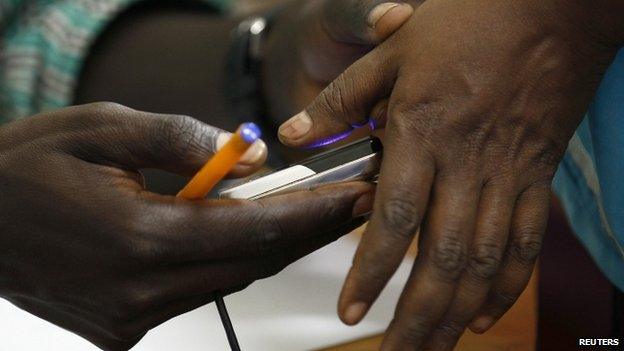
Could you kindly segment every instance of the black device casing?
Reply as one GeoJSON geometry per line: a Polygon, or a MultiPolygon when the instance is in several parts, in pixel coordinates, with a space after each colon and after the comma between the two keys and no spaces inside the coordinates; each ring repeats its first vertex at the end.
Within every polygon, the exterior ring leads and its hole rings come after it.
{"type": "Polygon", "coordinates": [[[244,199],[258,199],[266,196],[298,190],[310,189],[311,187],[338,182],[359,180],[370,181],[376,180],[380,168],[383,148],[379,138],[369,137],[314,156],[298,164],[290,166],[267,175],[261,176],[243,184],[226,189],[219,193],[219,198],[244,199]]]}

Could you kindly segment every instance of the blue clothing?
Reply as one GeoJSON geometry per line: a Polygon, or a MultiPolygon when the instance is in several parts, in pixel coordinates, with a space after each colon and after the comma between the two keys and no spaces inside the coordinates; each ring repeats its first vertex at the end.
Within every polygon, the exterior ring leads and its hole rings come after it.
{"type": "Polygon", "coordinates": [[[624,49],[621,49],[608,70],[584,119],[574,136],[554,180],[554,189],[562,202],[573,230],[603,272],[620,290],[624,292],[624,49]]]}

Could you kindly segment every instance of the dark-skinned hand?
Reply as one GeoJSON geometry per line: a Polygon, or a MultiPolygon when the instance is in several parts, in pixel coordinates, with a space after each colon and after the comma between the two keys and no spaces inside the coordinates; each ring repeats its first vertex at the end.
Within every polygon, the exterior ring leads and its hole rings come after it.
{"type": "MultiPolygon", "coordinates": [[[[255,280],[273,275],[290,263],[346,233],[363,222],[359,217],[371,210],[373,186],[365,183],[347,183],[255,201],[214,200],[192,201],[152,193],[144,189],[140,168],[156,168],[187,175],[193,174],[227,138],[227,133],[185,116],[161,115],[137,111],[116,104],[96,103],[45,113],[0,127],[0,296],[27,311],[82,336],[103,349],[122,350],[133,346],[151,329],[169,319],[212,301],[217,291],[233,292],[255,280]]],[[[266,153],[261,145],[239,163],[239,174],[249,173],[260,165],[266,153]]]]}
{"type": "MultiPolygon", "coordinates": [[[[234,291],[254,280],[273,274],[289,263],[347,232],[362,221],[351,219],[371,206],[370,186],[363,184],[340,185],[257,202],[205,201],[194,203],[145,191],[140,169],[154,167],[190,176],[217,149],[227,141],[229,134],[186,117],[149,114],[107,103],[76,107],[37,116],[0,128],[0,188],[4,194],[0,206],[0,227],[7,228],[0,240],[13,253],[1,259],[0,295],[27,311],[78,334],[105,349],[128,349],[138,342],[147,331],[168,319],[212,301],[215,291],[234,291]]],[[[272,63],[286,56],[291,64],[267,67],[285,67],[270,82],[278,84],[270,96],[279,108],[293,108],[293,96],[314,96],[346,67],[398,28],[412,14],[412,7],[373,1],[357,7],[359,0],[294,3],[278,21],[268,49],[268,62],[272,63]],[[300,79],[294,81],[285,73],[293,70],[300,79]],[[289,15],[294,13],[306,22],[304,26],[289,15]],[[336,53],[331,58],[324,54],[329,51],[336,53]]],[[[258,169],[267,157],[266,145],[258,142],[229,175],[244,176],[258,169]]]]}
{"type": "Polygon", "coordinates": [[[605,70],[622,42],[624,5],[618,1],[597,1],[427,0],[397,32],[339,75],[305,110],[280,126],[280,138],[286,145],[302,147],[366,124],[372,118],[385,128],[384,157],[373,214],[339,298],[339,314],[346,324],[356,324],[362,319],[400,263],[410,243],[420,229],[418,255],[382,345],[382,350],[451,350],[468,325],[475,332],[485,332],[512,306],[527,284],[539,252],[547,220],[551,180],[573,134],[591,100],[605,70]]]}
{"type": "Polygon", "coordinates": [[[325,87],[349,66],[391,35],[410,17],[421,0],[399,1],[365,0],[300,0],[292,2],[281,11],[270,33],[266,47],[265,74],[265,82],[271,117],[283,121],[312,101],[325,87]]]}

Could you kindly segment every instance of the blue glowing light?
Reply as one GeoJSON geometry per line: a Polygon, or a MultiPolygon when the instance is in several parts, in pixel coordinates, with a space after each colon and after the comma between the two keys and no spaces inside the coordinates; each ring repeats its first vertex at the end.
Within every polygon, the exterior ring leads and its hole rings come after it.
{"type": "Polygon", "coordinates": [[[239,132],[241,136],[246,143],[251,144],[253,143],[261,137],[261,131],[259,127],[254,123],[250,122],[240,125],[239,132]]]}
{"type": "Polygon", "coordinates": [[[377,123],[375,119],[373,118],[371,118],[368,123],[368,125],[371,131],[373,131],[377,129],[377,123]]]}
{"type": "Polygon", "coordinates": [[[312,149],[321,147],[333,144],[344,139],[348,137],[352,134],[355,129],[366,127],[370,128],[371,131],[374,131],[377,127],[377,122],[371,117],[367,122],[360,125],[355,124],[351,126],[352,128],[344,132],[330,136],[330,137],[317,141],[307,146],[308,149],[312,149]]]}
{"type": "Polygon", "coordinates": [[[359,124],[351,124],[351,127],[354,129],[358,129],[364,127],[368,125],[369,121],[366,121],[366,122],[359,124]]]}
{"type": "Polygon", "coordinates": [[[334,135],[324,139],[315,142],[307,146],[307,148],[312,149],[321,147],[329,145],[337,142],[346,138],[352,134],[353,130],[351,129],[342,133],[334,135]]]}

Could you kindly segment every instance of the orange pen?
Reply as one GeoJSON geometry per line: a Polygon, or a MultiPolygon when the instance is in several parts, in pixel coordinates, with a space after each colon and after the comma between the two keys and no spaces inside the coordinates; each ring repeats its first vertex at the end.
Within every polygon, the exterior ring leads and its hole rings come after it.
{"type": "MultiPolygon", "coordinates": [[[[261,132],[258,126],[253,123],[243,123],[237,130],[230,139],[200,170],[177,195],[177,197],[193,200],[205,198],[215,185],[227,175],[236,165],[240,159],[245,153],[261,136],[261,132]]],[[[215,301],[219,314],[225,329],[226,335],[232,351],[240,351],[240,347],[225,304],[222,295],[216,295],[215,301]]]]}
{"type": "Polygon", "coordinates": [[[259,127],[253,123],[243,123],[237,130],[230,139],[201,169],[177,195],[179,197],[191,200],[195,200],[204,198],[213,189],[215,185],[227,175],[236,165],[245,152],[252,146],[254,142],[260,138],[261,134],[259,127]]]}

